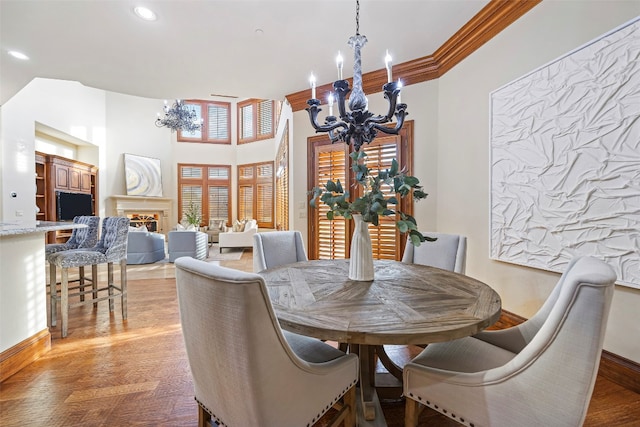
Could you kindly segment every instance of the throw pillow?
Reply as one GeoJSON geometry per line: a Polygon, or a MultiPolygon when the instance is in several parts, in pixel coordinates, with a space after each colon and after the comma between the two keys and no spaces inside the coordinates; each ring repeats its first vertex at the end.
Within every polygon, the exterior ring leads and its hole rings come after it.
{"type": "Polygon", "coordinates": [[[244,230],[244,223],[243,223],[240,221],[236,220],[233,225],[232,230],[234,232],[240,232],[244,230]]]}

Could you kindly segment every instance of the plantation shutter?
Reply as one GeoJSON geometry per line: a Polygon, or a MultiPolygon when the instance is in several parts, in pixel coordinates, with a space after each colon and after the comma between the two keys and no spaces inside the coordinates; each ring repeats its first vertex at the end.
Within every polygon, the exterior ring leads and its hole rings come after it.
{"type": "Polygon", "coordinates": [[[197,121],[202,123],[202,130],[199,129],[193,132],[183,132],[179,129],[177,138],[178,142],[197,142],[206,143],[231,144],[230,131],[230,103],[214,101],[188,100],[184,102],[185,107],[195,112],[197,121]]]}
{"type": "Polygon", "coordinates": [[[256,219],[259,224],[266,224],[273,223],[273,219],[272,215],[273,209],[273,184],[257,184],[257,212],[256,219]]]}
{"type": "Polygon", "coordinates": [[[224,219],[229,225],[230,215],[230,165],[196,165],[178,164],[179,173],[178,178],[179,195],[178,202],[178,222],[182,220],[185,211],[191,202],[200,207],[202,218],[202,224],[207,225],[210,219],[224,219]]]}
{"type": "Polygon", "coordinates": [[[257,119],[258,123],[257,132],[257,137],[259,138],[262,136],[268,136],[273,134],[273,101],[267,100],[263,100],[257,104],[258,106],[257,119]]]}
{"type": "Polygon", "coordinates": [[[289,210],[289,186],[288,179],[289,175],[288,164],[288,124],[287,124],[283,133],[283,137],[278,149],[278,152],[276,158],[276,164],[278,165],[276,173],[276,206],[275,211],[276,219],[275,228],[278,230],[289,230],[289,218],[288,214],[289,210]]]}
{"type": "Polygon", "coordinates": [[[191,203],[198,207],[202,214],[202,186],[198,185],[195,186],[191,185],[183,185],[181,189],[181,215],[180,219],[185,218],[185,212],[188,208],[191,203]]]}
{"type": "MultiPolygon", "coordinates": [[[[348,232],[347,221],[341,218],[329,220],[326,215],[329,209],[325,204],[319,202],[316,209],[312,209],[315,228],[312,259],[332,259],[347,258],[348,232]]],[[[346,166],[348,158],[344,144],[327,144],[316,146],[314,160],[315,181],[314,186],[324,185],[329,180],[340,181],[345,189],[349,189],[346,166]]]]}
{"type": "Polygon", "coordinates": [[[225,224],[229,223],[229,194],[228,187],[224,186],[208,186],[209,206],[209,219],[225,220],[225,224]]]}
{"type": "MultiPolygon", "coordinates": [[[[308,190],[326,183],[329,178],[335,182],[339,178],[344,189],[350,192],[352,202],[357,197],[360,190],[360,185],[354,187],[349,184],[351,177],[351,160],[348,154],[350,147],[341,143],[332,144],[327,136],[315,136],[308,139],[313,156],[308,165],[308,190]]],[[[329,208],[319,201],[316,208],[309,208],[309,259],[327,259],[348,257],[352,230],[351,222],[339,218],[330,222],[326,217],[329,208]]],[[[400,170],[412,175],[413,121],[406,121],[398,135],[380,135],[371,143],[360,148],[367,153],[366,162],[374,177],[378,171],[390,168],[394,158],[398,161],[400,170]]],[[[374,259],[390,259],[401,260],[406,240],[406,236],[398,232],[395,225],[397,218],[381,217],[379,227],[369,225],[374,259]]],[[[413,200],[409,198],[401,199],[401,206],[388,205],[390,209],[401,211],[413,216],[413,200]]],[[[392,190],[384,189],[389,197],[392,190]]]]}
{"type": "MultiPolygon", "coordinates": [[[[398,232],[395,224],[398,219],[397,217],[380,217],[379,226],[368,224],[372,243],[373,259],[380,259],[401,260],[400,240],[400,233],[398,232]]],[[[393,159],[400,159],[400,136],[391,136],[389,137],[379,137],[372,143],[361,148],[367,155],[365,159],[372,176],[377,176],[379,170],[383,170],[391,168],[393,159]]],[[[383,188],[386,197],[394,196],[394,191],[385,185],[383,188]]],[[[396,206],[390,204],[389,208],[395,210],[396,206]]]]}
{"type": "Polygon", "coordinates": [[[238,166],[238,219],[256,219],[258,227],[273,228],[274,224],[274,192],[273,169],[273,162],[267,162],[254,164],[238,166]]]}
{"type": "Polygon", "coordinates": [[[240,185],[238,193],[238,219],[254,219],[253,208],[253,185],[240,185]]]}
{"type": "Polygon", "coordinates": [[[251,139],[254,133],[253,112],[253,104],[249,104],[241,108],[241,139],[245,140],[246,139],[251,139]]]}
{"type": "Polygon", "coordinates": [[[219,105],[212,104],[208,104],[208,120],[207,124],[208,134],[208,140],[229,140],[229,109],[219,105]]]}

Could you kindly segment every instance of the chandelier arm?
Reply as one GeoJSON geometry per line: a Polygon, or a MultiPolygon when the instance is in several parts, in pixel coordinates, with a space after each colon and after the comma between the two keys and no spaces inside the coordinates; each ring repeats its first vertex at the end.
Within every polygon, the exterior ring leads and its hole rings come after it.
{"type": "Polygon", "coordinates": [[[309,114],[310,121],[314,129],[318,132],[327,132],[331,131],[340,127],[345,128],[349,127],[343,122],[338,122],[334,116],[327,117],[325,125],[320,125],[317,120],[318,113],[323,110],[319,107],[320,101],[316,99],[308,100],[309,107],[305,109],[309,114]]]}
{"type": "Polygon", "coordinates": [[[338,109],[339,113],[339,117],[344,121],[347,115],[345,106],[346,104],[346,96],[351,90],[349,86],[349,82],[346,80],[339,80],[334,82],[333,86],[335,93],[336,91],[338,109]]]}
{"type": "Polygon", "coordinates": [[[395,115],[397,121],[395,127],[390,127],[378,124],[372,123],[371,126],[376,129],[384,133],[389,134],[398,134],[402,127],[404,122],[405,116],[407,115],[406,110],[406,104],[398,104],[398,110],[395,115]]]}

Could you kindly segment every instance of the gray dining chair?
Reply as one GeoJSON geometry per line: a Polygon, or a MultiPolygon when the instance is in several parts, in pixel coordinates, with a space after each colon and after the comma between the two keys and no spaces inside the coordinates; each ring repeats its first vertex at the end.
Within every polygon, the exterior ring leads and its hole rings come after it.
{"type": "Polygon", "coordinates": [[[114,298],[121,297],[122,318],[127,319],[127,291],[126,264],[129,223],[129,218],[121,217],[105,217],[102,223],[102,232],[99,241],[96,246],[89,248],[75,249],[54,253],[49,256],[49,262],[51,267],[50,282],[50,303],[51,327],[57,326],[57,301],[61,302],[61,336],[66,338],[68,330],[68,316],[69,308],[74,306],[92,303],[95,308],[100,300],[109,300],[109,312],[114,311],[114,298]],[[81,267],[90,265],[92,269],[92,290],[86,292],[81,290],[73,295],[69,295],[69,290],[74,288],[69,288],[69,268],[81,267]],[[107,264],[107,283],[105,287],[98,288],[97,264],[107,264]],[[113,263],[120,263],[120,287],[115,284],[113,278],[113,263]],[[93,298],[71,304],[69,302],[69,296],[77,296],[81,296],[90,293],[93,298]],[[61,284],[59,297],[55,284],[56,268],[61,268],[61,284]],[[107,296],[100,296],[100,291],[107,291],[107,296]]]}
{"type": "Polygon", "coordinates": [[[406,398],[405,427],[415,427],[421,406],[427,406],[466,426],[580,426],[584,421],[596,379],[616,277],[614,270],[605,262],[589,257],[581,257],[571,263],[541,309],[529,320],[518,326],[504,330],[490,331],[453,341],[431,344],[409,363],[405,365],[403,375],[403,391],[406,398]]]}
{"type": "Polygon", "coordinates": [[[463,274],[465,273],[466,259],[466,236],[451,234],[428,232],[420,232],[424,235],[438,239],[432,242],[428,241],[422,243],[417,247],[407,241],[403,255],[402,262],[409,263],[413,263],[435,267],[463,274]]]}
{"type": "Polygon", "coordinates": [[[298,231],[274,231],[254,234],[253,253],[253,268],[254,272],[259,272],[263,270],[281,265],[302,261],[308,261],[301,233],[298,231]]]}
{"type": "Polygon", "coordinates": [[[316,339],[282,331],[272,307],[264,280],[261,276],[223,267],[191,258],[183,257],[175,261],[179,310],[184,340],[199,409],[199,426],[209,425],[210,420],[224,426],[311,426],[339,401],[336,425],[343,419],[346,426],[355,426],[355,386],[358,379],[358,360],[356,355],[344,353],[316,339]]]}

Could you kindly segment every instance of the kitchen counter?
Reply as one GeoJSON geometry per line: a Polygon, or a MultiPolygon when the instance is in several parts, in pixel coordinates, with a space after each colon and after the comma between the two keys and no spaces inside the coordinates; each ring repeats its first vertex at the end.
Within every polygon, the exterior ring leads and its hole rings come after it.
{"type": "Polygon", "coordinates": [[[86,225],[69,222],[38,222],[32,221],[0,222],[0,369],[0,381],[35,360],[50,348],[51,340],[47,324],[47,303],[45,245],[45,234],[50,231],[65,230],[87,227],[86,225]]]}
{"type": "Polygon", "coordinates": [[[36,233],[79,228],[88,227],[83,224],[75,224],[71,222],[62,222],[40,221],[32,221],[30,222],[0,222],[0,237],[6,236],[36,233]]]}

